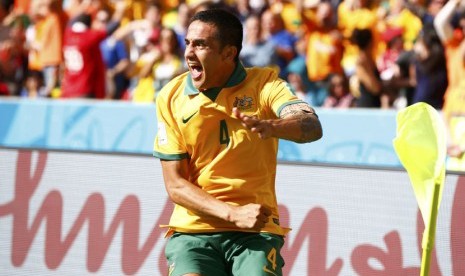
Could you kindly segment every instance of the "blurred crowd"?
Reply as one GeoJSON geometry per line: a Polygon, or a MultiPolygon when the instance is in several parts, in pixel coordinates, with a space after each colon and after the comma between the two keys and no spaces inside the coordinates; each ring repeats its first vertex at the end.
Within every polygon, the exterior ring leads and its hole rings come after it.
{"type": "MultiPolygon", "coordinates": [[[[74,98],[90,98],[153,102],[160,88],[172,78],[187,70],[183,59],[184,37],[190,16],[199,10],[213,8],[223,8],[235,13],[244,24],[244,41],[240,61],[246,66],[269,66],[275,68],[283,79],[287,80],[297,95],[315,107],[334,108],[349,108],[353,107],[399,109],[417,102],[426,102],[444,113],[448,124],[454,124],[453,129],[465,129],[461,125],[465,116],[465,0],[241,0],[235,1],[169,0],[0,0],[0,95],[27,97],[74,98]]],[[[463,155],[465,145],[451,141],[450,155],[463,155]]],[[[465,140],[464,130],[449,135],[451,140],[465,140]]]]}

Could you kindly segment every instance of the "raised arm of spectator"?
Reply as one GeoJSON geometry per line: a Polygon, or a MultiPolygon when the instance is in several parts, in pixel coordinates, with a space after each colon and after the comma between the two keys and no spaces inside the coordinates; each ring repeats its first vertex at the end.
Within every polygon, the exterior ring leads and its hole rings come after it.
{"type": "Polygon", "coordinates": [[[126,1],[122,0],[117,0],[116,4],[115,5],[115,10],[110,21],[107,25],[106,29],[107,33],[107,35],[111,35],[112,34],[119,28],[121,20],[122,20],[126,11],[127,7],[126,1]]]}
{"type": "Polygon", "coordinates": [[[92,0],[68,0],[65,11],[70,18],[73,18],[80,14],[85,13],[87,13],[92,5],[92,0]]]}
{"type": "MultiPolygon", "coordinates": [[[[301,19],[305,26],[307,26],[308,29],[310,29],[309,31],[314,28],[315,28],[316,24],[315,20],[313,18],[309,17],[304,6],[304,0],[294,0],[294,4],[301,17],[301,19]]],[[[320,2],[319,0],[315,0],[315,6],[320,2]]]]}
{"type": "Polygon", "coordinates": [[[453,34],[453,28],[451,24],[451,20],[454,13],[459,5],[460,0],[449,0],[439,12],[436,16],[434,20],[434,26],[439,37],[443,43],[447,42],[452,38],[453,34]]]}
{"type": "Polygon", "coordinates": [[[121,40],[123,39],[136,30],[143,29],[151,29],[152,27],[149,21],[144,19],[140,20],[138,20],[132,21],[117,29],[112,35],[113,38],[117,40],[121,40]]]}

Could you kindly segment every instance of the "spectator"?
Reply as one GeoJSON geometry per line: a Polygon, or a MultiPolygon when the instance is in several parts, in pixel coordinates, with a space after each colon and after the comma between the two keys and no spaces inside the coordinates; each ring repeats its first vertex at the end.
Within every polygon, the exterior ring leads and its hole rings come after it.
{"type": "Polygon", "coordinates": [[[391,85],[385,87],[385,92],[381,97],[382,105],[389,107],[394,107],[398,110],[407,106],[407,98],[402,87],[395,86],[394,83],[399,79],[401,79],[401,71],[398,62],[399,57],[404,53],[403,28],[393,27],[387,29],[381,35],[382,40],[387,44],[387,48],[377,60],[377,65],[380,76],[383,82],[391,84],[391,85]]]}
{"type": "Polygon", "coordinates": [[[161,58],[161,51],[159,45],[159,38],[157,37],[152,39],[149,39],[142,51],[137,61],[131,63],[129,71],[129,76],[131,76],[133,84],[133,89],[131,89],[131,97],[132,101],[137,102],[148,102],[153,103],[155,100],[155,90],[154,83],[153,66],[155,62],[161,58]]]}
{"type": "Polygon", "coordinates": [[[465,107],[465,103],[462,99],[463,91],[463,87],[465,87],[465,65],[463,61],[463,49],[465,46],[464,34],[465,26],[465,13],[463,8],[458,5],[462,2],[459,0],[449,0],[437,15],[435,19],[434,24],[437,34],[445,47],[448,78],[448,87],[446,93],[445,111],[446,117],[451,115],[451,113],[464,112],[465,107]],[[458,7],[461,13],[457,29],[454,29],[451,21],[458,7]]]}
{"type": "Polygon", "coordinates": [[[20,96],[22,97],[33,98],[37,98],[46,96],[47,94],[44,84],[43,75],[42,77],[42,72],[38,71],[29,71],[25,81],[25,84],[21,91],[20,96]]]}
{"type": "Polygon", "coordinates": [[[380,97],[382,93],[382,85],[378,70],[373,56],[373,37],[370,29],[355,29],[352,35],[352,43],[358,47],[359,53],[356,61],[355,74],[359,82],[359,89],[360,95],[356,101],[356,107],[377,108],[381,107],[381,102],[380,97]]]}
{"type": "Polygon", "coordinates": [[[28,51],[28,70],[42,71],[42,67],[39,59],[38,52],[34,49],[33,45],[39,44],[39,39],[38,30],[40,30],[40,23],[42,18],[39,12],[39,5],[42,0],[32,0],[30,5],[29,16],[31,21],[26,29],[25,36],[26,42],[25,40],[26,48],[28,51]]]}
{"type": "Polygon", "coordinates": [[[399,57],[404,51],[403,40],[402,36],[403,30],[402,28],[388,28],[382,35],[382,39],[387,45],[387,49],[383,52],[378,61],[377,64],[378,69],[383,80],[389,80],[393,78],[396,74],[396,62],[399,57]]]}
{"type": "Polygon", "coordinates": [[[374,54],[378,57],[378,49],[379,45],[378,34],[378,30],[383,23],[383,21],[378,19],[378,12],[371,4],[375,1],[367,0],[344,0],[337,6],[337,22],[339,30],[341,31],[344,38],[343,42],[344,50],[343,57],[341,62],[345,72],[349,76],[353,75],[355,68],[355,64],[357,56],[357,47],[351,43],[351,38],[352,34],[355,29],[365,29],[369,28],[372,30],[374,54]]]}
{"type": "Polygon", "coordinates": [[[6,40],[9,36],[9,27],[6,23],[5,25],[4,22],[8,15],[12,12],[13,8],[13,5],[14,1],[12,0],[0,0],[0,43],[6,40]]]}
{"type": "Polygon", "coordinates": [[[40,19],[36,24],[36,31],[35,29],[36,38],[31,46],[32,50],[36,51],[39,65],[44,77],[45,89],[47,96],[51,95],[52,91],[59,86],[59,68],[63,60],[62,55],[63,33],[62,20],[61,20],[59,7],[56,0],[36,0],[39,1],[37,9],[37,12],[40,19]]]}
{"type": "Polygon", "coordinates": [[[238,17],[240,21],[244,24],[245,22],[254,12],[250,5],[250,1],[248,0],[239,0],[237,1],[233,1],[235,2],[233,5],[234,10],[238,17]]]}
{"type": "Polygon", "coordinates": [[[0,95],[11,95],[18,96],[21,89],[23,80],[25,76],[27,68],[27,53],[25,47],[25,31],[27,23],[22,16],[18,16],[12,9],[12,3],[5,2],[1,3],[0,12],[1,25],[0,30],[0,35],[2,39],[0,43],[0,95]]]}
{"type": "Polygon", "coordinates": [[[10,39],[10,26],[4,24],[5,19],[9,15],[13,8],[13,0],[0,0],[0,57],[2,61],[0,64],[0,96],[5,96],[10,95],[9,81],[13,73],[13,71],[10,60],[11,58],[12,43],[10,39]]]}
{"type": "Polygon", "coordinates": [[[293,0],[268,0],[269,5],[274,14],[280,14],[284,25],[285,29],[291,33],[296,36],[301,35],[302,29],[302,21],[300,13],[298,9],[293,0]]]}
{"type": "Polygon", "coordinates": [[[415,76],[415,92],[413,96],[413,103],[420,102],[425,102],[437,109],[442,109],[444,101],[444,95],[448,85],[446,63],[444,49],[434,29],[429,25],[427,25],[420,34],[414,46],[415,60],[414,58],[415,76]]]}
{"type": "MultiPolygon", "coordinates": [[[[121,25],[124,25],[132,21],[136,21],[139,20],[144,19],[145,13],[147,11],[147,7],[154,1],[152,0],[146,1],[148,0],[125,0],[127,5],[127,9],[126,10],[125,15],[122,19],[122,21],[121,25]]],[[[110,10],[113,11],[115,10],[115,4],[119,1],[109,0],[103,0],[104,7],[110,7],[110,10]]],[[[173,3],[177,1],[169,1],[173,3]]]]}
{"type": "Polygon", "coordinates": [[[146,28],[135,28],[131,33],[132,40],[130,42],[130,58],[132,62],[136,61],[140,56],[145,47],[150,39],[154,40],[158,40],[162,27],[161,18],[162,20],[162,13],[161,6],[153,2],[148,4],[145,11],[144,15],[144,19],[150,27],[146,28]]]}
{"type": "Polygon", "coordinates": [[[388,3],[390,3],[389,9],[384,19],[385,24],[387,29],[392,28],[399,28],[403,30],[402,36],[404,44],[404,49],[408,50],[412,49],[413,43],[415,39],[420,31],[422,27],[422,23],[420,19],[412,13],[409,9],[405,8],[405,0],[392,0],[388,3]]]}
{"type": "Polygon", "coordinates": [[[91,28],[92,24],[92,20],[90,14],[82,14],[71,20],[71,24],[67,28],[65,34],[64,48],[65,66],[62,88],[62,97],[67,98],[79,97],[88,98],[105,98],[105,68],[100,49],[100,43],[117,28],[125,10],[126,5],[123,0],[119,0],[119,4],[116,9],[112,19],[105,30],[98,30],[91,28]]]}
{"type": "Polygon", "coordinates": [[[170,28],[163,28],[160,35],[159,41],[151,40],[146,49],[147,51],[141,55],[140,59],[136,64],[134,69],[138,80],[137,85],[134,90],[132,100],[135,102],[154,102],[156,97],[156,93],[160,91],[163,86],[176,76],[185,71],[180,53],[179,44],[174,30],[170,28]]]}
{"type": "Polygon", "coordinates": [[[180,50],[180,46],[177,39],[176,34],[174,30],[170,28],[163,28],[160,37],[160,51],[161,57],[154,64],[153,68],[154,80],[155,80],[154,84],[155,92],[160,91],[162,87],[166,85],[169,81],[178,75],[186,70],[183,64],[182,58],[180,50]]]}
{"type": "Polygon", "coordinates": [[[27,13],[29,10],[30,4],[30,0],[14,0],[10,2],[14,2],[14,7],[15,11],[19,13],[20,14],[27,14],[27,13]]]}
{"type": "MultiPolygon", "coordinates": [[[[242,50],[240,54],[240,58],[246,67],[251,67],[255,66],[259,67],[276,66],[278,58],[277,53],[275,46],[271,41],[263,40],[261,34],[261,30],[260,17],[257,15],[250,15],[246,20],[244,26],[245,37],[242,50]]],[[[280,68],[275,68],[278,70],[280,68]]]]}
{"type": "MultiPolygon", "coordinates": [[[[126,73],[130,63],[128,51],[124,41],[115,39],[114,37],[110,36],[103,41],[100,45],[100,47],[106,70],[106,83],[107,97],[111,99],[122,99],[127,91],[129,84],[129,80],[126,73]]],[[[110,12],[106,9],[102,9],[97,12],[94,22],[94,29],[105,29],[110,20],[111,16],[110,12]]]]}
{"type": "Polygon", "coordinates": [[[439,12],[434,19],[434,25],[438,35],[445,48],[448,79],[448,86],[446,91],[443,112],[448,130],[448,137],[449,144],[448,149],[448,153],[451,158],[450,162],[452,162],[449,167],[463,170],[465,167],[465,136],[463,133],[463,125],[465,125],[465,100],[463,96],[463,91],[465,91],[465,73],[464,54],[463,50],[465,47],[465,14],[463,1],[459,0],[449,0],[439,12]],[[455,30],[451,21],[457,11],[459,14],[458,24],[455,30]]]}
{"type": "MultiPolygon", "coordinates": [[[[90,17],[94,17],[98,10],[99,10],[103,7],[103,3],[102,0],[65,0],[64,10],[69,18],[75,18],[79,15],[84,14],[88,14],[92,16],[90,17]]],[[[120,0],[118,0],[114,2],[118,2],[120,0]]]]}
{"type": "Polygon", "coordinates": [[[191,16],[191,10],[187,4],[183,3],[181,3],[178,8],[176,24],[173,27],[173,28],[177,35],[178,40],[180,47],[180,51],[183,53],[185,49],[185,43],[184,39],[187,32],[188,23],[191,16]]]}
{"type": "MultiPolygon", "coordinates": [[[[343,44],[342,35],[337,28],[334,18],[335,15],[334,10],[330,2],[321,2],[317,4],[314,16],[308,15],[303,8],[302,3],[298,6],[302,16],[306,29],[306,33],[308,37],[306,55],[306,62],[308,73],[308,77],[310,81],[316,84],[318,91],[327,90],[328,84],[328,77],[333,73],[342,74],[343,72],[341,61],[343,54],[343,44]]],[[[323,105],[324,97],[322,101],[318,103],[319,106],[323,105]]]]}
{"type": "Polygon", "coordinates": [[[324,101],[323,107],[328,108],[350,108],[354,106],[355,102],[355,98],[351,93],[349,87],[348,80],[344,74],[334,74],[329,77],[328,97],[324,101]]]}
{"type": "Polygon", "coordinates": [[[421,20],[423,26],[429,24],[434,24],[434,19],[437,14],[447,1],[445,0],[427,0],[426,5],[422,5],[421,1],[416,0],[404,1],[405,8],[406,8],[415,15],[421,20]]]}
{"type": "Polygon", "coordinates": [[[308,75],[306,64],[306,60],[307,38],[302,36],[297,40],[296,45],[296,57],[291,61],[287,67],[288,75],[287,79],[293,90],[299,98],[305,101],[311,105],[318,107],[322,105],[327,95],[327,88],[319,86],[315,83],[309,80],[308,75]]]}
{"type": "Polygon", "coordinates": [[[278,58],[278,65],[280,70],[279,75],[282,78],[287,78],[286,67],[291,60],[295,57],[295,53],[294,49],[295,45],[296,37],[284,28],[284,23],[282,18],[280,14],[273,13],[271,9],[267,9],[262,15],[261,21],[262,27],[262,38],[265,40],[269,40],[275,45],[276,51],[278,58]]]}
{"type": "Polygon", "coordinates": [[[268,7],[268,1],[264,0],[247,0],[248,4],[249,5],[252,12],[252,13],[257,14],[262,14],[268,7]]]}

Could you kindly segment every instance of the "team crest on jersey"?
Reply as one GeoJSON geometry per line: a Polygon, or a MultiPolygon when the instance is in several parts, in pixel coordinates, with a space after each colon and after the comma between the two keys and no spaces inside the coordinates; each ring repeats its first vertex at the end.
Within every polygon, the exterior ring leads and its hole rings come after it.
{"type": "Polygon", "coordinates": [[[252,109],[253,105],[254,105],[253,98],[245,95],[241,97],[235,97],[235,102],[234,100],[233,106],[237,108],[241,111],[244,111],[252,109]]]}

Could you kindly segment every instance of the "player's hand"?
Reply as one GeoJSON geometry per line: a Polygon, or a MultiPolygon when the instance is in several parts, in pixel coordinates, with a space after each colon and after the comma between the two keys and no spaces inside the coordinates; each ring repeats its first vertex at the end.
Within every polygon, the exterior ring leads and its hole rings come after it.
{"type": "Polygon", "coordinates": [[[258,134],[261,139],[266,139],[272,137],[272,127],[271,123],[267,120],[261,120],[254,116],[250,116],[246,115],[241,112],[236,108],[233,108],[232,113],[233,111],[233,115],[241,121],[243,126],[249,129],[253,132],[258,134]]]}
{"type": "Polygon", "coordinates": [[[259,229],[263,228],[268,221],[271,214],[271,210],[264,206],[257,204],[252,203],[242,206],[234,206],[230,215],[230,220],[238,227],[244,229],[259,229]]]}

